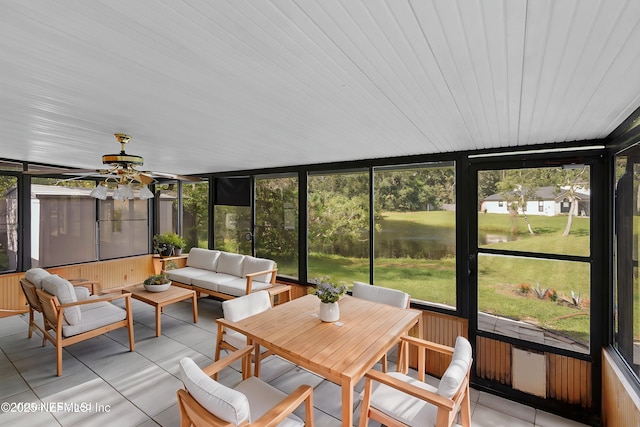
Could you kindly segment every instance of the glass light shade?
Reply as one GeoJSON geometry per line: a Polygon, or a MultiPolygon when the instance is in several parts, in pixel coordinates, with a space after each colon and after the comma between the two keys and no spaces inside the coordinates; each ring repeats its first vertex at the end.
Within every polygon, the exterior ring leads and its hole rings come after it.
{"type": "Polygon", "coordinates": [[[126,184],[124,185],[120,185],[117,187],[121,190],[122,200],[127,200],[134,199],[134,197],[133,190],[130,184],[126,184]]]}
{"type": "Polygon", "coordinates": [[[90,194],[90,196],[101,200],[106,200],[107,196],[107,187],[102,183],[101,183],[93,189],[90,194]]]}
{"type": "Polygon", "coordinates": [[[154,195],[150,190],[147,185],[142,185],[139,192],[139,198],[142,200],[146,200],[154,197],[154,195]]]}

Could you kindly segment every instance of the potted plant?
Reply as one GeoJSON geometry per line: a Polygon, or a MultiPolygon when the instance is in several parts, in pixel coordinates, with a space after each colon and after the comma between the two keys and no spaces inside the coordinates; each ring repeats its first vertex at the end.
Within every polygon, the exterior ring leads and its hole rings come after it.
{"type": "Polygon", "coordinates": [[[346,286],[334,284],[329,277],[323,277],[315,280],[316,287],[315,294],[321,301],[319,315],[320,319],[325,322],[336,322],[339,318],[339,309],[338,300],[345,294],[347,290],[346,286]]]}
{"type": "Polygon", "coordinates": [[[162,273],[160,274],[152,275],[145,279],[144,284],[145,289],[151,292],[159,292],[166,291],[171,285],[171,281],[166,273],[162,273]]]}
{"type": "Polygon", "coordinates": [[[179,254],[186,245],[185,240],[177,234],[172,232],[168,232],[166,233],[154,235],[153,239],[154,249],[155,252],[164,257],[170,256],[174,254],[179,254]],[[177,248],[178,253],[174,252],[177,248]]]}

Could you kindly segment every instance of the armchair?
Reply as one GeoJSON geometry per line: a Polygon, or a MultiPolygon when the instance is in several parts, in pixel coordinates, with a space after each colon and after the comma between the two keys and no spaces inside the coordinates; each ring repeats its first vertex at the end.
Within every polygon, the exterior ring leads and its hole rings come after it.
{"type": "MultiPolygon", "coordinates": [[[[43,280],[52,274],[41,268],[31,268],[25,272],[25,276],[20,279],[21,288],[27,300],[29,307],[29,323],[28,338],[31,338],[34,331],[39,329],[43,334],[43,346],[46,339],[44,336],[44,329],[35,322],[35,312],[42,313],[42,308],[37,296],[36,289],[42,289],[43,280]]],[[[74,286],[74,290],[77,300],[82,300],[87,298],[91,295],[95,293],[95,286],[98,282],[81,279],[69,279],[70,283],[74,286]]]]}
{"type": "Polygon", "coordinates": [[[453,348],[411,337],[401,337],[404,342],[418,347],[418,379],[409,376],[405,373],[397,372],[387,374],[371,369],[366,375],[359,427],[366,427],[370,418],[390,427],[411,426],[423,426],[447,427],[451,426],[459,411],[461,415],[461,423],[463,427],[470,427],[469,377],[472,360],[472,350],[469,341],[463,337],[458,337],[453,348]],[[424,353],[427,349],[452,356],[452,361],[443,375],[437,388],[425,383],[424,378],[426,357],[424,353]]]}
{"type": "Polygon", "coordinates": [[[134,350],[134,335],[130,293],[110,295],[102,297],[94,297],[78,301],[71,283],[54,274],[43,280],[43,289],[36,289],[38,300],[42,309],[44,325],[43,329],[43,347],[48,339],[56,348],[56,358],[57,376],[62,375],[62,349],[66,346],[95,337],[121,327],[126,327],[128,331],[130,352],[134,350]],[[125,299],[125,309],[111,303],[119,299],[125,299]]]}
{"type": "Polygon", "coordinates": [[[287,395],[250,374],[250,357],[253,350],[251,345],[239,350],[203,369],[199,368],[192,359],[185,357],[180,362],[180,372],[185,388],[177,391],[177,396],[181,417],[181,427],[200,426],[228,427],[237,426],[282,426],[291,427],[304,426],[313,427],[313,388],[308,385],[301,385],[291,394],[287,395]],[[242,359],[243,381],[234,388],[226,387],[210,377],[239,359],[242,359]],[[305,417],[304,421],[292,412],[304,402],[305,404],[305,417]]]}

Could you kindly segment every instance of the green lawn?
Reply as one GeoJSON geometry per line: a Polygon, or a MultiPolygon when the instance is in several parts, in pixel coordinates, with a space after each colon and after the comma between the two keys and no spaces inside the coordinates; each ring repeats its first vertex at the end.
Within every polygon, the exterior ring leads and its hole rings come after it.
{"type": "MultiPolygon", "coordinates": [[[[590,281],[588,264],[579,262],[564,262],[508,257],[483,256],[479,258],[478,287],[480,309],[485,312],[534,323],[588,344],[589,340],[589,321],[590,281]],[[533,288],[539,282],[542,289],[551,288],[557,292],[558,300],[538,299],[532,291],[527,294],[520,293],[519,286],[524,283],[533,288]],[[571,291],[581,296],[581,306],[572,305],[571,291]]],[[[525,220],[520,216],[515,223],[509,215],[479,214],[479,226],[482,231],[497,234],[509,234],[515,225],[519,240],[488,245],[482,247],[523,251],[587,256],[589,249],[589,218],[575,218],[570,236],[562,237],[567,217],[529,217],[536,236],[529,236],[525,220]]],[[[408,258],[376,258],[375,263],[375,282],[379,285],[403,290],[411,294],[412,298],[455,306],[455,258],[432,260],[408,258]]],[[[309,278],[329,276],[335,281],[351,284],[355,280],[368,281],[369,260],[312,253],[309,257],[309,278]]],[[[388,213],[383,214],[382,227],[392,222],[394,227],[410,227],[420,224],[449,228],[455,227],[455,212],[434,212],[388,213]]]]}

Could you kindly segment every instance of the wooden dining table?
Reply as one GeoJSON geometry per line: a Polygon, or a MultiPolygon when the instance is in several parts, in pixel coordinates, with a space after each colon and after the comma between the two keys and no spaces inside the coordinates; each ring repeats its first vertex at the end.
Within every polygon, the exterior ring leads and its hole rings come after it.
{"type": "Polygon", "coordinates": [[[263,312],[236,322],[218,319],[225,326],[246,335],[253,344],[265,347],[274,353],[341,386],[342,392],[342,426],[351,426],[353,421],[354,386],[399,340],[402,335],[407,334],[412,327],[421,323],[422,311],[395,307],[348,296],[342,297],[339,302],[340,318],[336,323],[322,322],[318,316],[320,300],[315,295],[306,295],[263,312]]]}

